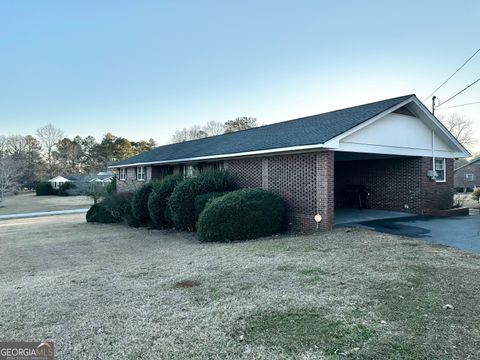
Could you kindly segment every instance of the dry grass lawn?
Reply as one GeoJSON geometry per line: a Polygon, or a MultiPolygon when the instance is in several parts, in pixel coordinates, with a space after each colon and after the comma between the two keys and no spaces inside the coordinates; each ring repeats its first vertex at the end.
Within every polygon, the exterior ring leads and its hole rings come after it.
{"type": "Polygon", "coordinates": [[[77,209],[88,208],[93,204],[93,200],[86,196],[70,196],[66,197],[60,196],[36,196],[35,193],[27,193],[25,194],[21,194],[14,196],[5,197],[3,202],[0,202],[0,215],[7,214],[23,213],[47,211],[77,209]]]}
{"type": "Polygon", "coordinates": [[[123,225],[86,224],[79,215],[0,222],[0,340],[53,340],[59,359],[396,359],[480,359],[480,256],[415,240],[361,230],[340,229],[314,236],[285,236],[231,244],[200,244],[191,234],[129,228],[123,225]],[[454,305],[452,310],[442,309],[445,304],[454,305]]]}

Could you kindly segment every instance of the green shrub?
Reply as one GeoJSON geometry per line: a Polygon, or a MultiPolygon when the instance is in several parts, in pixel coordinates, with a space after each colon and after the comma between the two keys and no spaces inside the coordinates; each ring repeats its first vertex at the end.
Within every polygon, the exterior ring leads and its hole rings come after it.
{"type": "Polygon", "coordinates": [[[227,194],[211,201],[206,207],[201,214],[197,225],[199,241],[226,242],[236,240],[254,239],[258,237],[272,235],[281,232],[285,227],[287,207],[285,201],[277,195],[268,191],[257,189],[242,189],[227,194]]]}
{"type": "Polygon", "coordinates": [[[57,195],[62,196],[67,196],[71,195],[71,190],[72,190],[78,187],[73,183],[71,182],[64,182],[59,188],[57,192],[57,195]]]}
{"type": "Polygon", "coordinates": [[[148,201],[149,196],[152,190],[152,181],[144,184],[134,192],[131,204],[132,208],[132,214],[139,222],[143,224],[147,224],[149,220],[148,201]]]}
{"type": "Polygon", "coordinates": [[[117,223],[122,222],[122,218],[115,216],[110,209],[103,204],[99,203],[100,204],[94,204],[88,211],[86,217],[87,222],[109,223],[117,223]]]}
{"type": "Polygon", "coordinates": [[[210,193],[202,194],[195,197],[195,203],[194,201],[195,210],[195,214],[198,219],[200,215],[203,210],[210,201],[217,198],[222,196],[228,193],[229,192],[212,192],[210,193]]]}
{"type": "Polygon", "coordinates": [[[184,180],[182,175],[169,175],[159,181],[153,183],[151,192],[148,199],[148,206],[149,216],[154,225],[161,228],[171,225],[171,216],[167,206],[168,200],[176,185],[184,180]]]}
{"type": "Polygon", "coordinates": [[[100,206],[99,204],[95,204],[90,207],[86,214],[86,221],[89,222],[97,222],[97,218],[96,216],[97,210],[100,206]]]}
{"type": "Polygon", "coordinates": [[[55,194],[55,190],[52,188],[51,183],[47,182],[41,182],[37,184],[36,189],[36,196],[40,196],[53,195],[55,194]]]}
{"type": "Polygon", "coordinates": [[[231,189],[231,184],[229,181],[228,174],[224,171],[207,171],[199,174],[197,177],[187,179],[176,186],[169,199],[168,204],[170,208],[172,220],[177,229],[193,231],[195,228],[195,224],[197,219],[195,215],[195,197],[198,195],[213,192],[217,192],[226,191],[231,189]]]}
{"type": "Polygon", "coordinates": [[[87,213],[87,222],[116,223],[124,222],[131,226],[137,227],[141,226],[140,222],[133,216],[131,206],[133,194],[130,192],[120,192],[122,193],[117,193],[106,196],[101,202],[92,206],[87,213]]]}

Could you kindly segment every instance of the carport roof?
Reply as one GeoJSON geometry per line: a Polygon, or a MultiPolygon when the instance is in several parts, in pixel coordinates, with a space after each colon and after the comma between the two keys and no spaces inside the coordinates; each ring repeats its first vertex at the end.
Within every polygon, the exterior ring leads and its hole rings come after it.
{"type": "Polygon", "coordinates": [[[241,154],[278,149],[288,149],[294,147],[322,144],[401,103],[416,95],[407,95],[399,97],[301,118],[262,126],[246,130],[174,144],[164,145],[122,161],[116,162],[109,167],[113,168],[134,165],[162,163],[172,163],[191,160],[197,160],[216,158],[220,158],[224,155],[241,154]]]}

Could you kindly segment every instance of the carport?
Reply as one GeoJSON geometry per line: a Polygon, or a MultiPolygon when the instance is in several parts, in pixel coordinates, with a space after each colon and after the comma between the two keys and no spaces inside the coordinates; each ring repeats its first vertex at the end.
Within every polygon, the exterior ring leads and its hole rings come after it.
{"type": "Polygon", "coordinates": [[[337,147],[334,151],[334,221],[335,225],[353,222],[400,218],[415,214],[423,214],[427,209],[448,208],[453,204],[453,161],[456,156],[464,156],[457,141],[452,141],[451,136],[437,119],[415,102],[411,102],[375,119],[368,121],[341,135],[337,140],[337,147]]]}

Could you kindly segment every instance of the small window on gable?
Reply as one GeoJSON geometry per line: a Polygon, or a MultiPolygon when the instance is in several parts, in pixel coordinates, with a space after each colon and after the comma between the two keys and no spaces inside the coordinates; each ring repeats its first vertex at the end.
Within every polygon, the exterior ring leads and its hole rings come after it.
{"type": "Polygon", "coordinates": [[[119,175],[119,180],[125,181],[127,178],[127,168],[120,168],[119,175]]]}
{"type": "Polygon", "coordinates": [[[145,177],[146,169],[144,166],[140,166],[136,168],[136,177],[137,181],[145,181],[145,177]]]}
{"type": "Polygon", "coordinates": [[[466,181],[474,181],[475,179],[475,175],[473,174],[465,174],[464,176],[466,181]]]}
{"type": "Polygon", "coordinates": [[[435,161],[435,165],[436,179],[434,179],[438,182],[445,182],[446,180],[446,176],[445,159],[443,158],[436,158],[435,161]]]}

